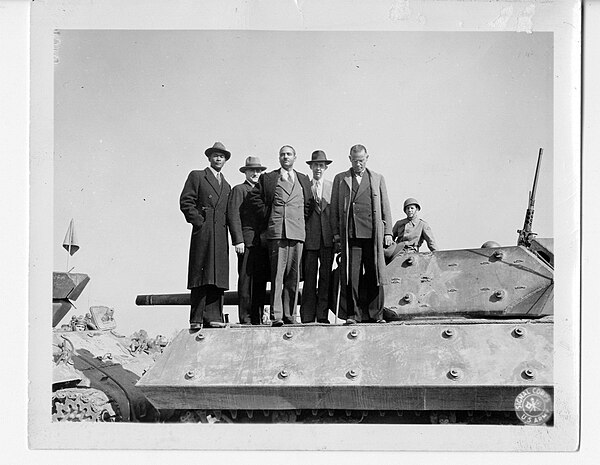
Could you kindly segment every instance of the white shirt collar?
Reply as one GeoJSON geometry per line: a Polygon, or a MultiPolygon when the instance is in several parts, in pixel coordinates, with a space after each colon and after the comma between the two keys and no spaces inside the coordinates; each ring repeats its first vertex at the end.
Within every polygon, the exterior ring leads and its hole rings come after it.
{"type": "Polygon", "coordinates": [[[291,182],[294,182],[295,178],[294,177],[294,170],[292,170],[288,171],[282,168],[280,168],[280,176],[286,178],[289,174],[289,178],[291,182]]]}
{"type": "Polygon", "coordinates": [[[219,173],[221,172],[218,172],[210,166],[209,167],[209,168],[212,172],[215,177],[216,178],[218,179],[220,175],[219,173]]]}

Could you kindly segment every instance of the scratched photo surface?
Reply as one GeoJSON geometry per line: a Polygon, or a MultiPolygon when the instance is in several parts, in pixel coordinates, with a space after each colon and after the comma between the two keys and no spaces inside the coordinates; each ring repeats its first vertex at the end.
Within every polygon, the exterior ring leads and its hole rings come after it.
{"type": "MultiPolygon", "coordinates": [[[[51,240],[43,241],[53,274],[52,291],[52,381],[44,384],[46,398],[53,396],[53,411],[38,399],[32,405],[35,446],[66,447],[66,433],[92,431],[89,424],[73,422],[92,419],[107,436],[81,440],[77,447],[244,449],[520,450],[572,447],[571,436],[553,441],[573,421],[573,386],[557,379],[557,365],[571,373],[576,369],[564,352],[574,342],[568,302],[570,293],[554,285],[554,240],[565,242],[565,235],[554,227],[558,206],[572,208],[564,173],[574,173],[567,130],[574,118],[563,92],[566,46],[557,43],[553,24],[535,29],[527,20],[534,12],[519,7],[518,33],[507,30],[508,10],[493,13],[481,31],[442,31],[434,16],[427,32],[425,17],[415,16],[415,30],[358,30],[355,23],[333,27],[317,22],[301,31],[285,23],[278,31],[267,14],[264,28],[218,27],[143,30],[135,27],[73,27],[77,22],[51,29],[51,129],[50,159],[34,160],[34,196],[44,192],[51,197],[51,240]],[[332,161],[323,175],[329,181],[350,168],[349,151],[357,143],[368,149],[368,169],[383,176],[389,202],[389,225],[405,219],[405,199],[417,199],[420,217],[429,224],[436,243],[423,243],[418,254],[398,252],[389,258],[381,280],[385,323],[345,325],[344,290],[331,285],[329,325],[239,326],[237,299],[238,261],[229,235],[229,280],[224,310],[228,328],[190,331],[187,277],[191,227],[180,210],[179,198],[189,172],[209,166],[204,151],[219,141],[232,153],[221,173],[232,187],[245,181],[240,169],[248,156],[259,157],[268,172],[279,168],[279,147],[293,145],[297,156],[294,168],[312,178],[308,160],[319,149],[332,161]],[[242,432],[240,441],[226,441],[223,428],[242,432]],[[287,444],[273,443],[270,437],[289,434],[287,444]],[[115,428],[124,427],[131,435],[114,437],[115,428]],[[478,435],[492,427],[496,440],[478,435]],[[95,391],[89,395],[76,389],[87,386],[95,391]],[[187,443],[178,431],[196,439],[187,443]]],[[[403,21],[406,10],[391,8],[386,20],[403,21]]]]}

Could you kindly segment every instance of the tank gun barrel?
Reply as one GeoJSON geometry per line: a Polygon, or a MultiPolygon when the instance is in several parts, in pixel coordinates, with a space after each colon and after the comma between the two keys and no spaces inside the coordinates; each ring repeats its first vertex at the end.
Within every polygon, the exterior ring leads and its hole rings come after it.
{"type": "MultiPolygon", "coordinates": [[[[179,305],[186,306],[190,305],[190,293],[176,293],[174,294],[161,294],[139,295],[136,298],[136,305],[141,306],[174,306],[179,305]]],[[[239,301],[238,291],[226,291],[224,294],[224,305],[238,305],[239,301]]],[[[267,306],[270,302],[270,290],[267,290],[263,304],[267,306]]],[[[301,291],[299,291],[298,304],[301,304],[301,291]]]]}

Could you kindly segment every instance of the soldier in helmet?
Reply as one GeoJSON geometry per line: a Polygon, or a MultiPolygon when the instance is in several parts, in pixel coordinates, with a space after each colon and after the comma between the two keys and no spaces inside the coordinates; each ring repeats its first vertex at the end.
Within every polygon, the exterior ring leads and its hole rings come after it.
{"type": "Polygon", "coordinates": [[[436,251],[437,247],[430,227],[426,221],[417,216],[421,208],[419,202],[413,198],[407,198],[404,203],[403,209],[406,215],[405,219],[397,221],[392,230],[393,237],[396,242],[395,251],[391,251],[394,255],[398,253],[409,252],[418,252],[423,242],[426,242],[430,251],[436,251]]]}

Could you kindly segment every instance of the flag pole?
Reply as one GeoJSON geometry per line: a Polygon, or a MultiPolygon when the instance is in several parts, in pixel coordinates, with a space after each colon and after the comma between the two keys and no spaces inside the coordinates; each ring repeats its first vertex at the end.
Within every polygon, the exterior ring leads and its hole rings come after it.
{"type": "Polygon", "coordinates": [[[69,261],[71,254],[71,244],[72,242],[70,237],[69,242],[69,246],[68,250],[67,261],[66,271],[68,274],[69,270],[69,261]]]}

